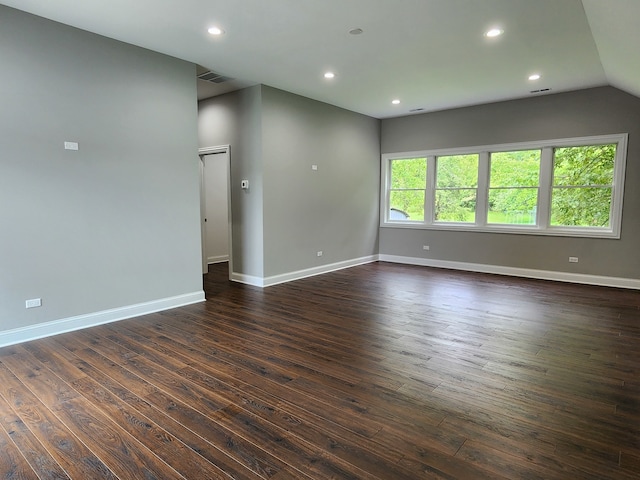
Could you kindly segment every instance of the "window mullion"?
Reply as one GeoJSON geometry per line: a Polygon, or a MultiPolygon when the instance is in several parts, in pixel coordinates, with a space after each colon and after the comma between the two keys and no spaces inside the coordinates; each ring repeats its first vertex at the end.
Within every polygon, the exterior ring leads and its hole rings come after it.
{"type": "Polygon", "coordinates": [[[553,176],[553,147],[544,147],[541,152],[540,169],[540,175],[538,197],[537,222],[539,228],[545,229],[549,227],[550,223],[551,200],[553,176]]]}
{"type": "Polygon", "coordinates": [[[488,198],[490,154],[486,151],[479,154],[478,171],[478,178],[476,200],[476,216],[475,221],[477,225],[482,226],[487,224],[488,198]]]}
{"type": "Polygon", "coordinates": [[[435,198],[436,172],[436,156],[427,156],[427,177],[425,196],[425,223],[430,224],[434,224],[435,198]]]}

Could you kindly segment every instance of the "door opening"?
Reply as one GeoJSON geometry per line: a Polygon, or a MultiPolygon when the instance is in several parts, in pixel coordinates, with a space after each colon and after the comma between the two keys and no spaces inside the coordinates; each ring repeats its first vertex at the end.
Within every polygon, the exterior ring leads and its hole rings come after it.
{"type": "Polygon", "coordinates": [[[232,262],[232,233],[230,177],[230,162],[229,145],[199,149],[201,180],[201,224],[202,246],[202,273],[208,272],[208,264],[229,261],[229,279],[233,271],[232,262]]]}

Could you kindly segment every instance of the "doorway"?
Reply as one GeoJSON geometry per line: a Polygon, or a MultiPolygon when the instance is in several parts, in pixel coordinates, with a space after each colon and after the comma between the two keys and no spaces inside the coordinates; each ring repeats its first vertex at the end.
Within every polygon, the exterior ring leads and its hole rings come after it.
{"type": "Polygon", "coordinates": [[[230,162],[229,145],[199,149],[201,180],[201,221],[202,243],[202,267],[203,273],[207,273],[209,264],[228,262],[229,279],[231,276],[232,269],[231,238],[230,173],[230,162]]]}

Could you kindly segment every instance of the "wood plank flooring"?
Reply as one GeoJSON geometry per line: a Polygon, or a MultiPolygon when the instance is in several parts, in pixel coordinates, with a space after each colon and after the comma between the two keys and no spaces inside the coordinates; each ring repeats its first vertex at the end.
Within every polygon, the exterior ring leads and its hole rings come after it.
{"type": "Polygon", "coordinates": [[[628,480],[640,478],[640,292],[379,263],[375,263],[263,289],[226,282],[226,264],[212,266],[204,281],[208,302],[0,349],[0,478],[11,479],[324,479],[569,479],[628,480]]]}

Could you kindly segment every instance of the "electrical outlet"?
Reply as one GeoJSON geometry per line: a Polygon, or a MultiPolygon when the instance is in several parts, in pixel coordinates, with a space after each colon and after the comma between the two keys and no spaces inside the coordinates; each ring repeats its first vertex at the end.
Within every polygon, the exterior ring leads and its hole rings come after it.
{"type": "Polygon", "coordinates": [[[569,263],[578,263],[579,260],[578,257],[569,257],[569,263]]]}
{"type": "Polygon", "coordinates": [[[25,304],[25,308],[29,309],[30,308],[40,307],[42,303],[41,302],[41,298],[34,298],[36,299],[32,299],[26,300],[25,304]]]}
{"type": "Polygon", "coordinates": [[[321,257],[323,255],[323,251],[318,251],[317,253],[317,257],[321,257]]]}
{"type": "Polygon", "coordinates": [[[423,250],[427,250],[426,251],[430,250],[430,249],[429,245],[423,245],[423,250]]]}

